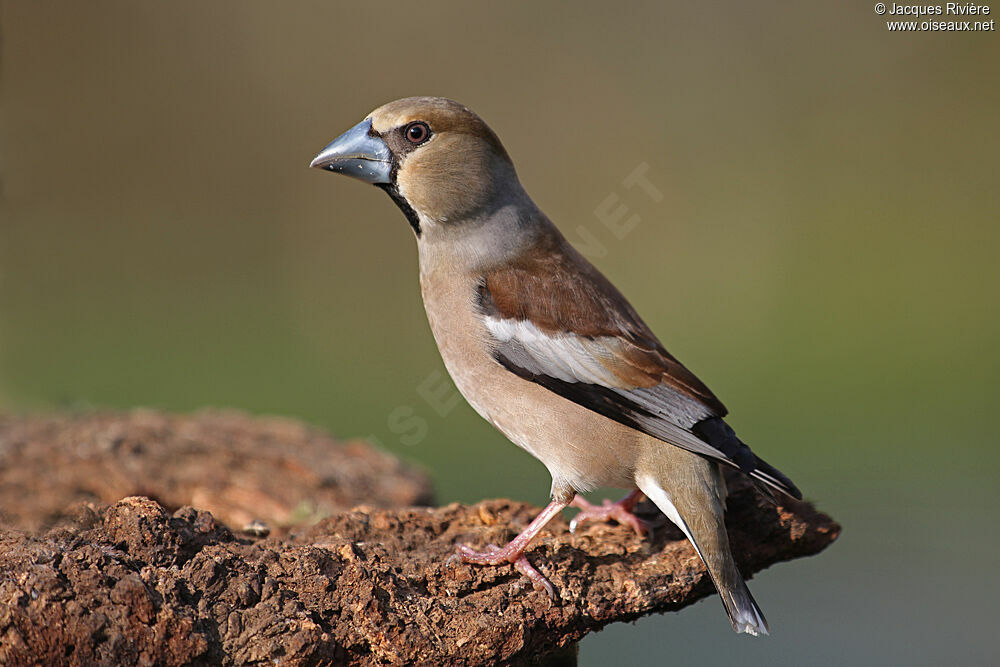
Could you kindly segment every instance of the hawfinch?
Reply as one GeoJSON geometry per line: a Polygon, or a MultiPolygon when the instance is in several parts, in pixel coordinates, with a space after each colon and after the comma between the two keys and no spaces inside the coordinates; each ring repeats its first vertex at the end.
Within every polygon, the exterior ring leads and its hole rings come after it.
{"type": "Polygon", "coordinates": [[[382,188],[401,209],[417,238],[421,289],[428,319],[443,361],[462,395],[482,417],[545,465],[552,476],[551,503],[508,545],[477,552],[462,544],[457,555],[466,562],[483,565],[512,564],[553,597],[552,585],[524,556],[525,547],[550,519],[572,504],[583,509],[573,522],[588,518],[613,518],[642,532],[644,527],[630,511],[644,494],[686,535],[704,562],[737,633],[766,634],[769,628],[732,558],[724,522],[726,492],[720,464],[739,469],[764,487],[801,499],[801,494],[786,476],[757,457],[723,420],[728,410],[698,378],[669,353],[621,293],[571,245],[522,188],[510,157],[494,132],[476,114],[457,102],[433,96],[401,99],[382,106],[324,148],[310,166],[350,176],[382,188]],[[602,485],[632,490],[620,503],[593,506],[576,496],[602,485]]]}

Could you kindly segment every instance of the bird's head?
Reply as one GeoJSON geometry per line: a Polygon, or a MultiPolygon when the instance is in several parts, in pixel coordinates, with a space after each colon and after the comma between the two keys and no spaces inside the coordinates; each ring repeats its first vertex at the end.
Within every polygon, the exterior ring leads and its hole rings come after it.
{"type": "Polygon", "coordinates": [[[373,111],[362,121],[330,143],[315,157],[310,166],[347,175],[383,188],[404,212],[419,237],[428,227],[449,226],[480,217],[523,196],[510,158],[494,132],[474,113],[463,105],[448,99],[436,97],[412,97],[391,102],[373,111]]]}

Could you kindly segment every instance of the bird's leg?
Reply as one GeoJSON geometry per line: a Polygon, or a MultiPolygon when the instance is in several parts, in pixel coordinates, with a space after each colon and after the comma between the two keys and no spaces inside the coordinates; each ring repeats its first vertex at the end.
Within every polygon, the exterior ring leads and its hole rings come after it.
{"type": "Polygon", "coordinates": [[[585,521],[595,519],[606,521],[612,518],[620,524],[630,526],[638,535],[642,536],[651,532],[651,526],[646,522],[638,518],[633,512],[636,505],[642,496],[642,492],[637,488],[620,501],[613,503],[606,498],[600,506],[594,505],[585,500],[582,496],[577,495],[569,505],[582,510],[574,516],[570,523],[570,531],[574,532],[579,524],[585,521]]]}
{"type": "Polygon", "coordinates": [[[512,564],[520,572],[530,579],[537,590],[544,590],[554,601],[556,597],[554,586],[527,559],[524,552],[529,543],[549,521],[569,505],[569,499],[554,499],[523,531],[502,548],[490,544],[485,551],[478,552],[465,545],[457,545],[457,555],[465,562],[480,565],[491,565],[512,564]]]}

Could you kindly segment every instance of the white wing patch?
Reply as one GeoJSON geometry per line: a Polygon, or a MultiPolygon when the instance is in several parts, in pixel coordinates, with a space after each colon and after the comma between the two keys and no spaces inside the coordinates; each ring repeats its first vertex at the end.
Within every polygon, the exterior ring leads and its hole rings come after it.
{"type": "Polygon", "coordinates": [[[600,356],[608,356],[595,341],[589,341],[573,334],[549,335],[539,330],[532,322],[486,317],[485,321],[487,328],[498,343],[507,344],[515,354],[511,360],[532,373],[544,374],[566,382],[596,384],[611,388],[629,388],[599,361],[600,356]]]}
{"type": "MultiPolygon", "coordinates": [[[[616,336],[582,336],[567,332],[548,334],[529,321],[483,316],[483,321],[494,346],[494,358],[508,370],[590,410],[663,441],[740,469],[740,464],[715,445],[692,432],[696,424],[719,416],[708,405],[662,381],[651,387],[636,386],[615,374],[611,369],[619,369],[623,375],[639,369],[631,365],[627,353],[636,351],[632,343],[616,336]]],[[[749,473],[758,480],[793,497],[800,497],[793,484],[778,472],[754,457],[756,467],[749,473]]],[[[745,444],[736,439],[736,444],[753,456],[745,444]]]]}
{"type": "Polygon", "coordinates": [[[529,321],[508,319],[486,316],[484,322],[502,356],[519,368],[539,376],[547,376],[566,383],[596,386],[612,392],[620,398],[623,413],[652,435],[700,453],[717,457],[719,452],[686,430],[694,424],[713,415],[705,405],[662,384],[647,388],[637,388],[617,376],[602,362],[622,362],[617,356],[624,351],[625,342],[612,336],[589,338],[570,333],[546,334],[529,321]],[[628,414],[628,404],[639,409],[635,414],[628,414]]]}

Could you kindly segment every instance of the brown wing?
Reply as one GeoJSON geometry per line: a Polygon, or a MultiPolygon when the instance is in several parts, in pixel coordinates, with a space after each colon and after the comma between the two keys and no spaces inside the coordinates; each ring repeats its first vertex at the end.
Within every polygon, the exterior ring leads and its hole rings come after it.
{"type": "Polygon", "coordinates": [[[511,266],[484,275],[479,288],[480,305],[484,315],[514,322],[530,322],[540,331],[551,336],[571,334],[580,338],[622,382],[637,388],[650,388],[660,385],[703,405],[709,414],[722,417],[728,412],[723,404],[699,379],[668,352],[620,292],[591,264],[562,239],[555,236],[511,266]]]}
{"type": "Polygon", "coordinates": [[[512,265],[483,275],[477,288],[478,305],[492,339],[494,359],[511,372],[591,410],[668,443],[738,468],[769,486],[796,497],[802,496],[787,477],[757,457],[723,420],[727,409],[698,378],[667,352],[639,316],[609,281],[559,237],[512,265]]]}

